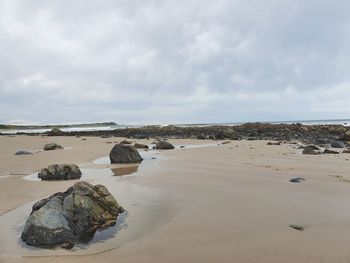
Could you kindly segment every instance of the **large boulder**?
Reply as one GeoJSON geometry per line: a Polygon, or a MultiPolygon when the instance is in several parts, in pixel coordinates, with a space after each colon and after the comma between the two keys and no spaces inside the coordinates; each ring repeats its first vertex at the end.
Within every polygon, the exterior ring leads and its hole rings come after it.
{"type": "Polygon", "coordinates": [[[116,144],[112,149],[110,153],[110,159],[112,164],[115,163],[130,163],[141,162],[143,159],[140,155],[136,148],[134,146],[121,144],[116,144]]]}
{"type": "Polygon", "coordinates": [[[96,231],[115,225],[118,215],[124,211],[104,185],[92,185],[86,182],[77,182],[74,186],[69,188],[66,192],[61,193],[57,193],[34,204],[30,216],[27,220],[21,236],[22,240],[28,245],[37,247],[48,248],[60,247],[68,249],[72,248],[77,243],[85,243],[90,241],[93,237],[96,231]]]}
{"type": "Polygon", "coordinates": [[[156,147],[154,148],[158,149],[167,150],[176,148],[170,143],[165,141],[160,141],[156,143],[156,147]]]}
{"type": "Polygon", "coordinates": [[[45,143],[44,150],[45,151],[56,150],[63,149],[63,148],[62,146],[55,143],[47,143],[46,145],[45,143]]]}
{"type": "Polygon", "coordinates": [[[49,181],[56,180],[63,180],[78,179],[80,178],[82,174],[78,166],[74,164],[55,164],[48,166],[48,168],[44,168],[38,173],[38,177],[42,180],[51,180],[49,181]]]}

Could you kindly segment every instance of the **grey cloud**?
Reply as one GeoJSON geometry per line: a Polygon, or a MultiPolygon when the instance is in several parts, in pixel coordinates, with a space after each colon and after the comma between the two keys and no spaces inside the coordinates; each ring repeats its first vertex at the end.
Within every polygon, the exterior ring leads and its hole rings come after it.
{"type": "Polygon", "coordinates": [[[0,98],[1,122],[16,120],[47,123],[59,122],[111,120],[124,123],[177,122],[219,122],[290,119],[345,118],[349,116],[350,110],[345,99],[350,90],[349,73],[350,25],[347,13],[350,5],[347,1],[245,1],[241,0],[197,1],[0,1],[0,98]]]}

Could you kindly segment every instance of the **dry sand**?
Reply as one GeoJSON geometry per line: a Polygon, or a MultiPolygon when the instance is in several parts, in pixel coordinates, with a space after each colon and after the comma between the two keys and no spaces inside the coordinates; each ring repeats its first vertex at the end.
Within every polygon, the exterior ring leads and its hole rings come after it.
{"type": "MultiPolygon", "coordinates": [[[[208,147],[192,147],[155,153],[157,160],[147,160],[139,166],[136,173],[121,178],[113,176],[112,169],[123,167],[122,174],[126,171],[124,166],[93,163],[95,159],[107,156],[113,145],[105,142],[121,141],[121,138],[99,138],[49,137],[33,137],[25,136],[7,137],[1,136],[0,141],[0,219],[4,222],[0,227],[0,232],[6,233],[0,240],[0,262],[159,262],[267,262],[308,262],[323,263],[350,262],[350,182],[350,154],[309,156],[301,154],[295,145],[266,146],[266,141],[233,141],[228,144],[216,145],[211,141],[183,140],[169,140],[178,145],[208,144],[208,147]],[[94,183],[103,182],[110,189],[119,201],[130,212],[126,221],[128,226],[114,237],[115,243],[100,243],[98,249],[88,249],[72,252],[66,251],[64,256],[55,250],[33,251],[23,246],[19,250],[10,243],[19,238],[6,236],[12,233],[7,225],[12,214],[17,216],[30,212],[30,203],[58,191],[62,191],[72,185],[75,181],[55,182],[27,181],[22,174],[30,174],[51,163],[75,163],[87,170],[95,169],[95,176],[84,178],[94,183]],[[41,150],[45,142],[57,142],[68,149],[59,151],[41,152],[26,156],[13,156],[18,149],[41,150]],[[304,232],[289,228],[289,224],[304,225],[304,232]],[[289,178],[302,177],[307,179],[300,183],[290,183],[289,178]]],[[[139,143],[151,143],[140,139],[139,143]]]]}

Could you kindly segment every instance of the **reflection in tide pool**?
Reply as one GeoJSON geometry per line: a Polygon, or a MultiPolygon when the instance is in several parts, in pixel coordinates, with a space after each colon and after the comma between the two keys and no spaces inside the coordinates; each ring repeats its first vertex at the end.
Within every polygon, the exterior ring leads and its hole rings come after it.
{"type": "Polygon", "coordinates": [[[114,168],[111,168],[111,170],[115,176],[119,176],[128,175],[135,173],[138,171],[139,165],[135,166],[121,167],[114,168]]]}

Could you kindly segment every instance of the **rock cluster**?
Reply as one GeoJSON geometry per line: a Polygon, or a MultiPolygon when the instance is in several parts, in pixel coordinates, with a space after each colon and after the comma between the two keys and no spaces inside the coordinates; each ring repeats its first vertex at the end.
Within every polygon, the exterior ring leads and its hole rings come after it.
{"type": "Polygon", "coordinates": [[[69,188],[66,192],[60,192],[39,201],[34,204],[30,216],[27,220],[21,236],[22,240],[28,245],[37,247],[48,248],[60,247],[68,249],[72,248],[77,243],[86,243],[92,239],[96,231],[115,225],[118,215],[124,211],[104,185],[92,185],[86,182],[77,182],[74,186],[69,188]]]}

